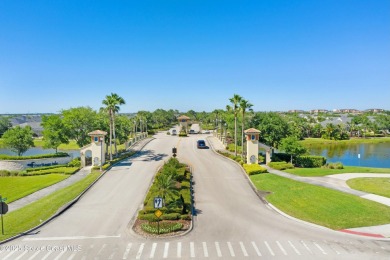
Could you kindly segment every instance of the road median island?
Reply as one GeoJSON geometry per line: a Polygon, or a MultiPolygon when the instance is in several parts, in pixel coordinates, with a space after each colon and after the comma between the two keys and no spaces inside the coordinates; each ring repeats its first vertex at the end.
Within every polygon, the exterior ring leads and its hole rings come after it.
{"type": "Polygon", "coordinates": [[[176,158],[171,158],[158,170],[144,200],[143,207],[139,212],[132,228],[134,232],[144,237],[168,237],[186,234],[191,229],[192,211],[192,203],[191,184],[192,178],[190,169],[187,165],[180,163],[176,158]],[[159,204],[156,204],[156,200],[159,200],[159,204]]]}

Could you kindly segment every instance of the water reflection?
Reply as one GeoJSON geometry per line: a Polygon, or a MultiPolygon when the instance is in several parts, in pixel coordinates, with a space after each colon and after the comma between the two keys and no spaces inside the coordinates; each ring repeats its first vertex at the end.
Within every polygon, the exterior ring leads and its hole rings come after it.
{"type": "Polygon", "coordinates": [[[385,168],[390,168],[390,143],[379,143],[377,144],[344,144],[334,145],[312,146],[308,149],[311,154],[316,155],[321,155],[326,157],[328,162],[341,162],[345,165],[358,166],[376,167],[385,168]]]}

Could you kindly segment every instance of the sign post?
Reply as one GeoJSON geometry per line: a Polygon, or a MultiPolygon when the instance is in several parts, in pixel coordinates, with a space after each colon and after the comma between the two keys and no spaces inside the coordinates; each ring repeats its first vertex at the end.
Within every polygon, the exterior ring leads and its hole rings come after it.
{"type": "Polygon", "coordinates": [[[8,211],[8,205],[4,202],[8,199],[6,198],[2,198],[1,194],[0,197],[0,209],[1,221],[2,231],[2,235],[4,235],[4,231],[3,218],[3,214],[6,214],[8,211]]]}
{"type": "Polygon", "coordinates": [[[154,212],[155,215],[158,219],[158,225],[157,227],[158,231],[158,235],[159,233],[159,224],[160,218],[163,214],[164,213],[160,210],[159,209],[163,207],[164,203],[164,199],[160,197],[155,197],[154,200],[154,208],[158,209],[154,212]]]}

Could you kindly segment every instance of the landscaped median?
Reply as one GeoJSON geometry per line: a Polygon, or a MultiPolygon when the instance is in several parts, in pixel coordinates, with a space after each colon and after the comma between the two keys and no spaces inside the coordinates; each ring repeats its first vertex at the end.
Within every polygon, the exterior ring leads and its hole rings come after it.
{"type": "Polygon", "coordinates": [[[290,216],[323,226],[337,230],[359,227],[381,225],[390,223],[390,207],[355,196],[326,188],[300,182],[286,178],[271,174],[250,175],[250,178],[258,190],[270,192],[265,198],[276,207],[290,216]]]}

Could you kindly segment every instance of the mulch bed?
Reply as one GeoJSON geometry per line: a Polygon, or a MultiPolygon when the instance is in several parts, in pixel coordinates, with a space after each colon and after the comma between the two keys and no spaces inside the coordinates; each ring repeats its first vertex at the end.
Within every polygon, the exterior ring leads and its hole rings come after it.
{"type": "MultiPolygon", "coordinates": [[[[146,220],[141,220],[137,219],[134,224],[133,227],[133,231],[139,235],[140,235],[146,238],[159,238],[174,237],[183,234],[189,230],[191,226],[191,221],[187,220],[168,221],[164,220],[164,222],[173,222],[177,223],[178,222],[183,224],[183,228],[180,230],[176,232],[168,233],[164,234],[160,234],[160,235],[148,233],[142,230],[141,225],[143,223],[148,223],[148,221],[146,220]]],[[[160,224],[162,222],[161,220],[160,224]]]]}

